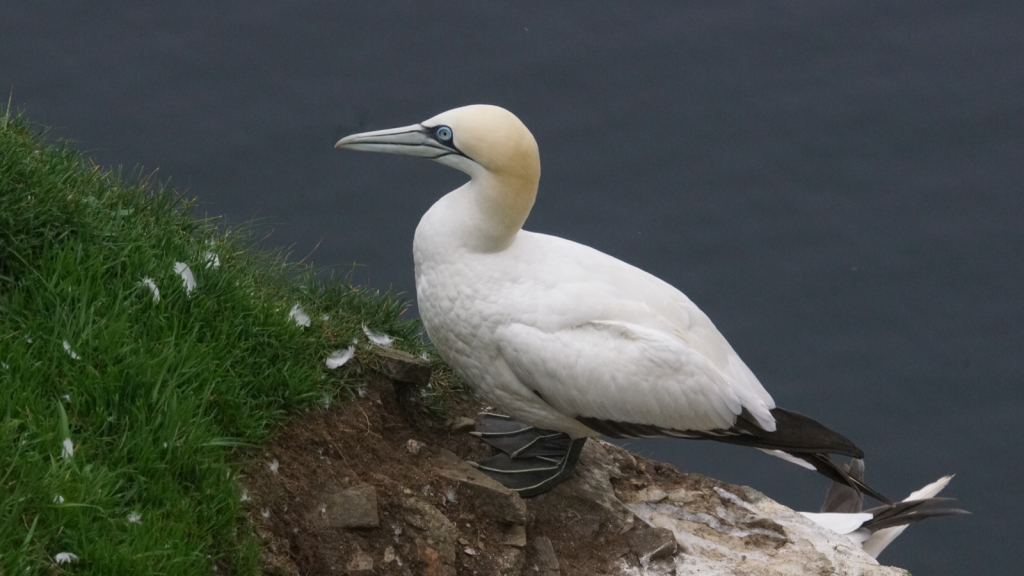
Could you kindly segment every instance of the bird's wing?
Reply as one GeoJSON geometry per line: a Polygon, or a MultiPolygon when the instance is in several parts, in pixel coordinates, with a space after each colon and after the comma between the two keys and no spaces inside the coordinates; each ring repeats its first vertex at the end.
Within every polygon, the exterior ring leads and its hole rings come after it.
{"type": "MultiPolygon", "coordinates": [[[[503,301],[537,302],[539,318],[553,319],[558,325],[543,325],[539,322],[525,322],[547,330],[580,325],[593,320],[620,321],[658,330],[676,340],[680,340],[693,351],[707,359],[731,385],[759,398],[771,409],[776,405],[769,394],[705,313],[683,293],[668,283],[647,272],[587,246],[552,236],[523,232],[515,256],[519,269],[528,271],[531,283],[538,284],[539,290],[531,293],[518,288],[503,301]]],[[[502,267],[503,274],[509,267],[502,267]]]]}
{"type": "Polygon", "coordinates": [[[729,430],[737,423],[737,417],[746,411],[758,425],[770,431],[775,429],[774,420],[764,401],[742,386],[733,385],[711,362],[681,339],[656,329],[622,321],[589,321],[563,329],[543,330],[523,323],[512,323],[497,330],[500,353],[520,382],[562,413],[575,417],[586,423],[587,419],[637,425],[677,431],[729,430]]]}

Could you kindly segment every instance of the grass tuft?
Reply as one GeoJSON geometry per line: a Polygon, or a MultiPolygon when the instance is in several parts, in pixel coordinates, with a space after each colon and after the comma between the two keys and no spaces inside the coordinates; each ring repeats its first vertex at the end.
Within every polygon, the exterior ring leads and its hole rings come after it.
{"type": "MultiPolygon", "coordinates": [[[[327,404],[356,380],[373,354],[362,329],[364,325],[395,338],[396,346],[414,354],[433,354],[421,339],[418,321],[401,320],[404,301],[351,285],[339,275],[320,281],[312,271],[289,263],[283,254],[254,251],[249,233],[226,233],[189,215],[193,202],[142,176],[126,177],[99,168],[66,145],[45,145],[44,135],[8,107],[0,117],[0,472],[0,574],[161,574],[256,573],[257,544],[243,516],[237,482],[239,448],[262,443],[293,409],[327,404]],[[326,370],[324,358],[356,341],[356,359],[334,371],[326,370]],[[174,265],[185,262],[195,277],[196,288],[188,293],[174,265]],[[298,327],[288,314],[297,303],[311,319],[309,328],[298,327]],[[57,564],[58,553],[74,553],[78,561],[57,564]],[[159,288],[158,301],[144,279],[159,288]]],[[[448,372],[441,371],[434,393],[440,395],[458,386],[448,372]]]]}

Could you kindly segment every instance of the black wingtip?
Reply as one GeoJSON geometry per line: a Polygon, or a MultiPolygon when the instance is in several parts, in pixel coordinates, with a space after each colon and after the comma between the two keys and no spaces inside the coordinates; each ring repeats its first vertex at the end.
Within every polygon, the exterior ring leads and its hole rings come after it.
{"type": "Polygon", "coordinates": [[[895,504],[866,511],[875,515],[873,519],[865,523],[863,527],[873,532],[893,527],[902,526],[914,523],[930,518],[945,516],[972,514],[968,511],[955,508],[935,508],[936,505],[954,500],[949,498],[928,498],[925,499],[899,502],[895,504]]]}
{"type": "MultiPolygon", "coordinates": [[[[863,508],[863,495],[858,489],[844,482],[832,482],[827,491],[826,496],[820,510],[821,513],[860,513],[863,508]]],[[[854,459],[848,463],[839,466],[852,478],[863,482],[864,474],[864,464],[862,459],[854,459]]]]}
{"type": "Polygon", "coordinates": [[[776,429],[770,432],[762,428],[750,412],[745,409],[739,414],[735,425],[728,429],[710,430],[679,430],[660,427],[655,425],[605,420],[582,416],[576,418],[581,423],[602,434],[615,438],[675,437],[723,442],[768,450],[778,450],[808,462],[820,473],[834,481],[848,486],[885,504],[891,504],[890,500],[858,479],[852,479],[845,469],[840,469],[831,459],[830,453],[860,459],[864,458],[864,452],[846,437],[801,414],[780,408],[775,408],[770,411],[776,422],[776,429]]]}
{"type": "Polygon", "coordinates": [[[804,452],[838,454],[857,459],[864,459],[864,452],[846,437],[830,429],[810,418],[801,414],[780,408],[775,408],[770,411],[776,422],[776,431],[764,434],[764,439],[774,444],[776,448],[789,452],[804,452]]]}
{"type": "Polygon", "coordinates": [[[888,505],[893,502],[879,492],[875,490],[861,481],[853,479],[853,482],[856,488],[862,493],[870,496],[878,501],[888,505]]]}
{"type": "Polygon", "coordinates": [[[837,483],[843,484],[884,504],[891,505],[892,501],[857,478],[850,475],[845,468],[836,464],[828,454],[821,453],[817,454],[810,454],[786,451],[791,455],[808,462],[820,473],[837,483]]]}

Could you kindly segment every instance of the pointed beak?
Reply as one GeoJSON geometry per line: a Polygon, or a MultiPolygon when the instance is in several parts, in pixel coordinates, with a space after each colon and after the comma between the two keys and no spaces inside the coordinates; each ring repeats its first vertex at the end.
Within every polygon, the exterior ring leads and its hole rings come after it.
{"type": "Polygon", "coordinates": [[[404,127],[354,134],[341,139],[335,144],[335,148],[408,155],[430,158],[437,158],[453,152],[431,137],[430,130],[419,124],[404,127]]]}

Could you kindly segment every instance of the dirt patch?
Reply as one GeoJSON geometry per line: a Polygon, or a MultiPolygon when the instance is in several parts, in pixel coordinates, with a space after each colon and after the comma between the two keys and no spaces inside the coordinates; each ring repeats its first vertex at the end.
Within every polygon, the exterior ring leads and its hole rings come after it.
{"type": "MultiPolygon", "coordinates": [[[[466,432],[453,432],[443,423],[430,419],[412,399],[399,404],[391,381],[376,377],[360,390],[360,398],[297,418],[246,468],[241,480],[251,504],[250,511],[266,550],[264,557],[266,571],[302,575],[359,573],[386,574],[420,574],[419,560],[432,554],[420,528],[409,527],[409,500],[426,502],[459,527],[457,537],[468,543],[462,547],[482,552],[494,546],[477,544],[500,541],[492,526],[482,525],[459,500],[457,482],[437,477],[422,465],[431,448],[442,446],[464,458],[479,457],[488,453],[466,432]],[[374,488],[378,521],[377,527],[343,527],[324,518],[334,494],[364,485],[374,488]],[[360,568],[359,558],[373,557],[373,569],[360,568]]],[[[482,553],[476,558],[469,556],[455,565],[475,566],[488,557],[482,553]]]]}

